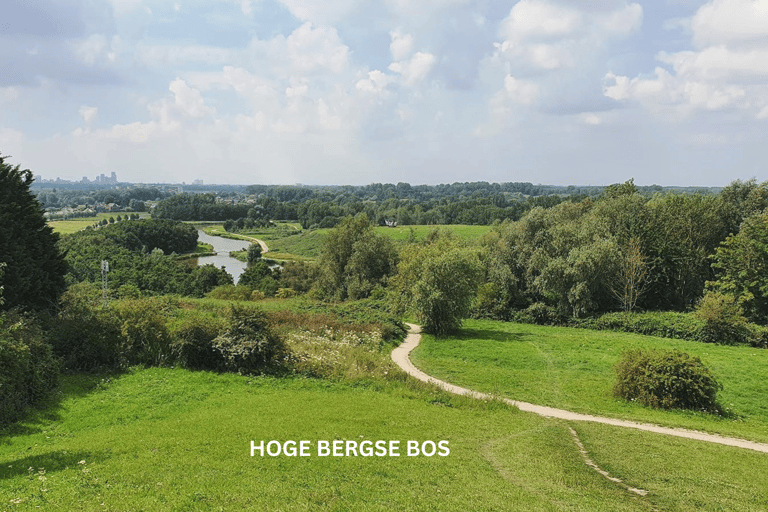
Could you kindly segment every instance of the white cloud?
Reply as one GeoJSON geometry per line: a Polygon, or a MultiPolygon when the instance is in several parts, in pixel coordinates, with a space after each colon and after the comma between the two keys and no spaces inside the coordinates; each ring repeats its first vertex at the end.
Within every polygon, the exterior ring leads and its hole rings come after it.
{"type": "Polygon", "coordinates": [[[142,0],[108,0],[112,5],[115,16],[120,17],[124,16],[132,12],[142,4],[142,0]]]}
{"type": "Polygon", "coordinates": [[[356,82],[355,86],[357,90],[377,94],[381,94],[385,93],[386,86],[393,81],[391,76],[387,75],[379,70],[374,70],[367,73],[368,78],[362,79],[356,82]]]}
{"type": "Polygon", "coordinates": [[[710,45],[756,43],[761,46],[765,45],[768,32],[768,0],[714,0],[701,7],[692,19],[691,25],[694,35],[694,42],[700,47],[705,47],[710,45]]]}
{"type": "Polygon", "coordinates": [[[184,80],[178,78],[169,85],[169,90],[174,93],[174,104],[183,115],[194,118],[201,118],[214,114],[215,110],[206,106],[200,91],[188,86],[184,80]]]}
{"type": "Polygon", "coordinates": [[[72,43],[72,47],[74,52],[79,58],[81,62],[89,66],[93,66],[100,62],[114,62],[117,57],[117,50],[121,44],[121,40],[119,36],[113,36],[110,40],[104,34],[93,34],[85,39],[79,40],[72,43]]]}
{"type": "Polygon", "coordinates": [[[413,37],[409,34],[403,34],[398,31],[390,31],[390,38],[391,36],[390,50],[393,61],[400,61],[406,59],[411,54],[413,45],[413,37]]]}
{"type": "Polygon", "coordinates": [[[19,89],[16,87],[0,87],[0,103],[9,102],[15,101],[19,96],[19,89]]]}
{"type": "Polygon", "coordinates": [[[197,62],[211,64],[222,64],[232,61],[236,56],[236,52],[230,49],[209,46],[195,45],[187,45],[183,46],[173,45],[147,45],[138,47],[137,59],[141,62],[147,65],[158,66],[177,65],[197,62]]]}
{"type": "Polygon", "coordinates": [[[571,35],[582,28],[582,16],[578,11],[569,7],[558,6],[542,0],[521,0],[512,9],[509,16],[502,25],[501,34],[508,40],[520,41],[532,38],[560,38],[571,35]]]}
{"type": "Polygon", "coordinates": [[[342,43],[335,29],[326,27],[315,28],[308,22],[296,29],[285,41],[286,49],[286,55],[295,69],[301,72],[312,72],[320,69],[329,70],[335,73],[340,73],[348,67],[349,48],[342,43]]]}
{"type": "Polygon", "coordinates": [[[334,25],[343,19],[356,7],[361,3],[357,0],[335,0],[331,2],[324,0],[279,0],[295,17],[302,21],[325,25],[334,25]]]}
{"type": "Polygon", "coordinates": [[[632,78],[608,73],[605,78],[604,95],[612,99],[639,103],[656,115],[678,117],[694,115],[698,112],[727,110],[739,112],[744,116],[761,119],[768,108],[768,24],[768,0],[713,0],[701,7],[691,20],[692,42],[697,49],[671,53],[661,52],[656,56],[660,62],[671,66],[672,72],[658,66],[653,76],[639,76],[632,78]]]}
{"type": "Polygon", "coordinates": [[[504,90],[507,96],[512,102],[523,105],[530,105],[534,103],[538,96],[539,88],[536,84],[517,79],[510,75],[506,75],[504,82],[504,90]]]}
{"type": "Polygon", "coordinates": [[[424,80],[434,66],[436,59],[433,54],[422,52],[417,52],[412,56],[410,60],[398,62],[393,62],[389,67],[390,70],[400,74],[404,85],[409,86],[413,86],[424,80]]]}
{"type": "Polygon", "coordinates": [[[81,106],[78,112],[84,121],[87,127],[91,128],[90,127],[96,119],[98,114],[98,107],[85,106],[81,106]]]}
{"type": "Polygon", "coordinates": [[[578,9],[583,5],[576,3],[563,5],[545,0],[521,0],[511,9],[509,16],[501,23],[500,34],[504,40],[496,46],[498,53],[510,62],[526,62],[535,68],[550,70],[574,67],[594,58],[610,39],[625,36],[639,29],[642,21],[642,7],[637,4],[612,4],[601,10],[584,12],[578,9]]]}

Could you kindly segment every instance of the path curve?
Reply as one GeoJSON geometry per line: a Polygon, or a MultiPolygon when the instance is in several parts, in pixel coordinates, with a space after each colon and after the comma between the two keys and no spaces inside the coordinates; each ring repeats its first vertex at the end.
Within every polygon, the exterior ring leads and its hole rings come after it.
{"type": "MultiPolygon", "coordinates": [[[[731,438],[697,431],[679,428],[671,428],[650,424],[584,414],[502,398],[504,402],[517,407],[522,411],[534,413],[546,417],[550,417],[573,421],[586,421],[634,429],[731,446],[768,453],[768,444],[755,442],[736,438],[731,438]]],[[[392,351],[391,356],[393,361],[408,374],[422,381],[434,384],[447,391],[456,394],[469,396],[473,398],[486,400],[498,397],[457,386],[432,377],[415,367],[410,360],[409,353],[418,346],[421,337],[420,327],[414,324],[407,324],[410,328],[407,336],[403,343],[392,351]]]]}
{"type": "MultiPolygon", "coordinates": [[[[238,240],[253,242],[257,243],[261,246],[262,250],[262,254],[269,252],[269,248],[266,243],[262,240],[256,238],[238,234],[238,240]]],[[[224,240],[229,240],[228,238],[218,237],[224,240]]],[[[212,231],[218,231],[217,229],[212,231]]],[[[207,236],[212,236],[211,234],[207,236]]]]}

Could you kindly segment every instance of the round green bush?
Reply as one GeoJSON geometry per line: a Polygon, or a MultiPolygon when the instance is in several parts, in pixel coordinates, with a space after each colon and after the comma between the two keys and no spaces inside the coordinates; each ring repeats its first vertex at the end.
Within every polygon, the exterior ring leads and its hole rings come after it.
{"type": "Polygon", "coordinates": [[[242,374],[257,374],[275,371],[283,364],[288,353],[288,349],[282,337],[277,334],[270,324],[264,312],[260,310],[235,306],[230,306],[227,329],[212,341],[213,348],[221,354],[222,365],[221,370],[235,372],[242,374]]]}
{"type": "Polygon", "coordinates": [[[669,409],[686,409],[720,413],[720,408],[716,399],[717,392],[722,388],[712,373],[698,358],[679,351],[662,351],[632,350],[624,353],[616,366],[617,378],[614,388],[615,396],[656,408],[669,409]]]}

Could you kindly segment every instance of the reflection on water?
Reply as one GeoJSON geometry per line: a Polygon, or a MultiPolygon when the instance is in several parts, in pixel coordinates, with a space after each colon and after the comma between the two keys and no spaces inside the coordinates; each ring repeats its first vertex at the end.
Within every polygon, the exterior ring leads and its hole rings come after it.
{"type": "Polygon", "coordinates": [[[247,267],[247,263],[228,256],[230,251],[240,250],[248,247],[250,243],[246,241],[234,240],[206,235],[203,231],[198,230],[199,240],[212,245],[217,253],[215,256],[207,256],[190,259],[191,264],[202,266],[208,264],[212,264],[217,267],[225,269],[232,276],[236,284],[240,276],[247,267]]]}

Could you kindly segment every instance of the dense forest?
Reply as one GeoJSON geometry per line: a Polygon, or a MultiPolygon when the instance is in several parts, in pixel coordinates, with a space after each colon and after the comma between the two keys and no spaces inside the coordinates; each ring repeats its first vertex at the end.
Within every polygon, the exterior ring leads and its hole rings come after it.
{"type": "MultiPolygon", "coordinates": [[[[536,207],[548,208],[565,201],[577,202],[589,197],[597,197],[604,192],[605,187],[563,187],[534,185],[530,183],[499,183],[476,182],[431,186],[426,185],[412,186],[406,183],[357,186],[314,187],[251,185],[245,188],[245,194],[187,194],[174,196],[159,202],[152,211],[152,217],[185,220],[216,221],[242,219],[251,227],[272,219],[299,221],[304,229],[334,227],[345,217],[364,213],[374,224],[383,225],[387,222],[396,222],[400,225],[433,225],[456,224],[488,225],[499,221],[520,219],[524,213],[536,207]]],[[[638,193],[648,196],[665,191],[661,186],[636,187],[638,193]]],[[[710,189],[696,189],[696,193],[709,195],[713,193],[710,189]]]]}

